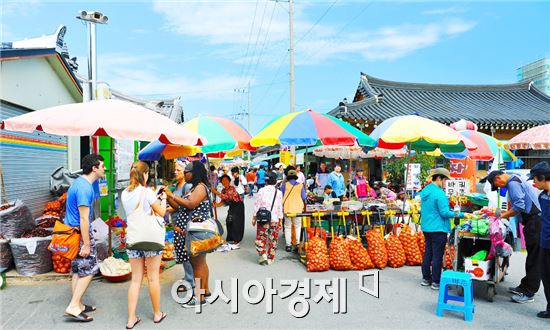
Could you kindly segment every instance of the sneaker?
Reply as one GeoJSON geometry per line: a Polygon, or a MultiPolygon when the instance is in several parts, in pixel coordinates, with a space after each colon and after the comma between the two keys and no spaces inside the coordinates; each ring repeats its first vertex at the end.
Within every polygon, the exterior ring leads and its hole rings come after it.
{"type": "Polygon", "coordinates": [[[424,279],[423,279],[420,284],[422,286],[429,286],[433,283],[431,281],[424,279]]]}
{"type": "Polygon", "coordinates": [[[537,317],[542,318],[550,318],[550,311],[542,311],[538,313],[537,312],[537,317]]]}
{"type": "Polygon", "coordinates": [[[268,259],[267,262],[268,266],[269,265],[273,264],[274,260],[275,259],[268,259]]]}
{"type": "Polygon", "coordinates": [[[288,252],[292,252],[292,246],[289,245],[285,247],[285,251],[288,252]]]}
{"type": "Polygon", "coordinates": [[[516,302],[517,303],[527,303],[534,302],[534,294],[533,296],[529,296],[523,293],[519,293],[521,294],[517,294],[511,297],[512,301],[516,302]]]}
{"type": "Polygon", "coordinates": [[[294,246],[292,249],[292,250],[294,253],[298,253],[298,246],[294,246]]]}
{"type": "Polygon", "coordinates": [[[431,289],[434,290],[439,290],[440,286],[440,284],[439,283],[435,283],[435,282],[431,284],[431,289]]]}
{"type": "Polygon", "coordinates": [[[508,288],[508,292],[513,293],[515,295],[523,294],[525,293],[523,289],[519,286],[515,287],[510,287],[508,288]]]}
{"type": "MultiPolygon", "coordinates": [[[[198,302],[196,298],[197,297],[193,297],[188,303],[182,305],[183,308],[195,308],[198,303],[198,302]]],[[[206,305],[206,300],[202,301],[200,303],[201,307],[202,306],[206,305]]]]}
{"type": "Polygon", "coordinates": [[[260,265],[266,265],[268,262],[266,255],[262,255],[260,256],[258,261],[260,265]]]}

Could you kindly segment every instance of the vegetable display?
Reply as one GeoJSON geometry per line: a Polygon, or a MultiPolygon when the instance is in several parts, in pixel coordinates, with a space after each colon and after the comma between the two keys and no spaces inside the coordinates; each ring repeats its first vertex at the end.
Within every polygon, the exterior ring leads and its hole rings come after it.
{"type": "Polygon", "coordinates": [[[392,233],[387,236],[385,243],[388,256],[388,265],[393,268],[397,268],[401,267],[405,265],[406,259],[405,252],[401,242],[399,238],[392,233]]]}
{"type": "Polygon", "coordinates": [[[382,269],[386,267],[388,259],[388,257],[383,237],[381,235],[380,231],[372,229],[366,232],[366,237],[368,245],[368,252],[376,268],[382,269]]]}
{"type": "Polygon", "coordinates": [[[420,231],[416,233],[417,243],[421,254],[424,256],[425,250],[425,237],[423,233],[423,232],[420,231]]]}
{"type": "Polygon", "coordinates": [[[455,250],[454,245],[451,245],[449,249],[449,245],[446,245],[445,250],[445,259],[444,268],[447,269],[452,270],[453,268],[452,261],[454,260],[455,256],[455,250]]]}
{"type": "Polygon", "coordinates": [[[330,268],[334,270],[349,270],[353,269],[353,265],[351,261],[349,252],[347,239],[341,236],[333,238],[330,243],[329,256],[330,268]]]}
{"type": "Polygon", "coordinates": [[[307,272],[316,272],[325,271],[329,270],[330,266],[329,259],[326,242],[321,237],[315,236],[309,239],[306,252],[307,266],[307,272]]]}
{"type": "Polygon", "coordinates": [[[422,264],[422,255],[419,248],[416,236],[412,231],[412,229],[408,226],[404,226],[399,235],[399,238],[402,244],[405,251],[406,259],[406,265],[413,266],[417,266],[422,264]]]}
{"type": "Polygon", "coordinates": [[[109,257],[100,263],[100,270],[103,275],[112,276],[124,275],[131,272],[130,264],[121,259],[118,259],[113,257],[109,257]]]}

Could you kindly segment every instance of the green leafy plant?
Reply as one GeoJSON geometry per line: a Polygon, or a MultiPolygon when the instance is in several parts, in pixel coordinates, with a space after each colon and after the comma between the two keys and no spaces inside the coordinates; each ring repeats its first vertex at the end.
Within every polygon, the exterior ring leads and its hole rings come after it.
{"type": "MultiPolygon", "coordinates": [[[[405,164],[407,163],[407,157],[397,158],[393,158],[384,160],[385,164],[384,169],[387,174],[387,180],[394,185],[404,185],[405,164]]],[[[427,178],[430,171],[435,165],[437,159],[437,164],[443,163],[443,167],[449,168],[449,161],[443,157],[436,157],[421,153],[417,153],[410,158],[410,163],[419,163],[421,166],[421,171],[419,177],[420,181],[424,182],[427,178]]]]}

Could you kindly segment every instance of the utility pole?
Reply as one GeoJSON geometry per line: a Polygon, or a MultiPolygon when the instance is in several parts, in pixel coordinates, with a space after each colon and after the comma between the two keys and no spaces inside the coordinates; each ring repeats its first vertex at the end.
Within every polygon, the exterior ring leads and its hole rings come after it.
{"type": "Polygon", "coordinates": [[[290,111],[291,113],[295,111],[295,88],[294,83],[295,85],[294,70],[294,25],[293,0],[289,0],[289,31],[290,35],[289,40],[290,45],[289,46],[290,70],[290,75],[289,73],[290,81],[290,111]]]}

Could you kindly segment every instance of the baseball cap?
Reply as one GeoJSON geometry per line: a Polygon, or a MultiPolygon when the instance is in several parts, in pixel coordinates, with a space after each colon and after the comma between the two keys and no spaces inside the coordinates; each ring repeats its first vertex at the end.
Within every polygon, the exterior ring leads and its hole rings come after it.
{"type": "Polygon", "coordinates": [[[498,188],[494,183],[496,176],[504,174],[505,173],[499,170],[494,170],[496,171],[491,171],[486,177],[481,179],[480,182],[481,183],[489,182],[491,185],[491,189],[492,191],[496,191],[498,188]]]}
{"type": "Polygon", "coordinates": [[[528,178],[528,180],[533,180],[534,177],[538,175],[544,175],[549,176],[548,179],[550,179],[550,165],[545,160],[534,165],[530,171],[528,178]]]}

